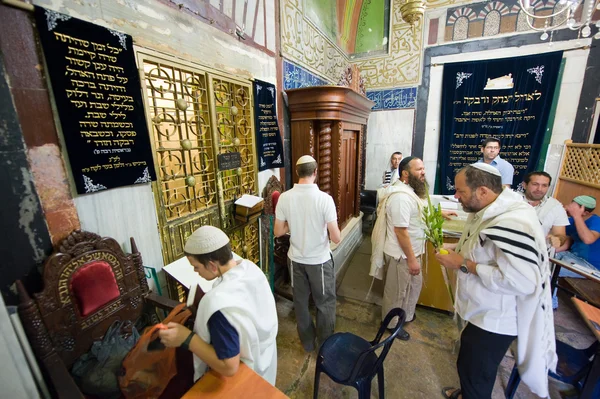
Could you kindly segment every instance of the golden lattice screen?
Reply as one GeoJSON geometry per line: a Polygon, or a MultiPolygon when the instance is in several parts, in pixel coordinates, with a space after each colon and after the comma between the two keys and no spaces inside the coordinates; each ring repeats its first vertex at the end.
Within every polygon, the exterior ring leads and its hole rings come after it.
{"type": "Polygon", "coordinates": [[[155,194],[165,265],[183,256],[183,246],[188,236],[198,227],[208,224],[221,227],[232,239],[232,247],[237,254],[258,263],[260,251],[258,221],[247,223],[240,222],[233,218],[233,201],[244,193],[257,194],[257,170],[255,152],[251,82],[234,79],[195,65],[139,52],[138,58],[148,123],[150,128],[157,175],[157,181],[153,188],[155,194]],[[219,171],[217,162],[218,154],[240,152],[242,166],[233,170],[219,171]]]}

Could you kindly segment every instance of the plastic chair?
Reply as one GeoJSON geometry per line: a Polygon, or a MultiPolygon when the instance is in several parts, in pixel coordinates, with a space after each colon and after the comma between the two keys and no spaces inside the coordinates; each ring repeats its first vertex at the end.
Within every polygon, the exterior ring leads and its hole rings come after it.
{"type": "MultiPolygon", "coordinates": [[[[581,389],[591,366],[590,357],[596,353],[598,342],[593,343],[590,347],[583,349],[576,349],[562,341],[556,340],[556,348],[558,359],[556,373],[548,372],[549,376],[553,378],[581,389]]],[[[516,363],[509,378],[505,392],[505,399],[513,399],[521,380],[516,363]]],[[[594,389],[600,390],[599,385],[594,389]]]]}
{"type": "Polygon", "coordinates": [[[377,204],[377,191],[373,190],[360,190],[360,210],[364,213],[365,217],[370,216],[370,227],[372,227],[376,218],[377,204]]]}
{"type": "Polygon", "coordinates": [[[386,316],[380,327],[374,340],[369,341],[350,333],[337,333],[327,338],[320,348],[316,364],[314,388],[314,399],[317,399],[321,372],[325,373],[334,381],[339,384],[355,387],[358,391],[359,399],[370,399],[371,382],[376,374],[378,378],[379,398],[384,399],[384,374],[383,363],[396,337],[404,324],[406,316],[405,311],[399,308],[394,308],[386,316]],[[384,340],[380,341],[387,327],[395,316],[399,318],[397,326],[393,329],[392,334],[384,340]],[[379,356],[374,352],[383,346],[383,348],[379,356]]]}

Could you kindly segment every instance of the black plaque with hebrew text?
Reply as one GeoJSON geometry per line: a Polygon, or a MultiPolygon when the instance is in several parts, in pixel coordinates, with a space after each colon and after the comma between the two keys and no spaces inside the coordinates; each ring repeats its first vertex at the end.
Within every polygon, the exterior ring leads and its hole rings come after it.
{"type": "Polygon", "coordinates": [[[69,161],[78,193],[83,194],[124,186],[149,182],[155,179],[151,145],[145,118],[139,78],[134,57],[133,44],[131,36],[50,10],[36,6],[35,16],[66,146],[69,161]]]}
{"type": "Polygon", "coordinates": [[[223,171],[232,169],[236,169],[241,167],[241,156],[240,152],[235,152],[231,153],[225,153],[217,155],[218,163],[218,167],[220,171],[223,171]]]}

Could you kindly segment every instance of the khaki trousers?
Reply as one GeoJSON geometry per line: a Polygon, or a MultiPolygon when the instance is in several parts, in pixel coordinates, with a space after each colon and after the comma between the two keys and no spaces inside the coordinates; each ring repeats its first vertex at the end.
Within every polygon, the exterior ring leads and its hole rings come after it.
{"type": "MultiPolygon", "coordinates": [[[[406,320],[412,320],[420,293],[422,286],[422,272],[415,276],[410,275],[407,260],[400,258],[398,260],[384,253],[385,268],[384,266],[384,289],[382,305],[382,321],[389,311],[394,308],[400,308],[404,310],[406,314],[406,320]]],[[[394,328],[398,322],[397,318],[386,327],[394,328]]],[[[416,259],[421,263],[421,256],[416,259]]]]}

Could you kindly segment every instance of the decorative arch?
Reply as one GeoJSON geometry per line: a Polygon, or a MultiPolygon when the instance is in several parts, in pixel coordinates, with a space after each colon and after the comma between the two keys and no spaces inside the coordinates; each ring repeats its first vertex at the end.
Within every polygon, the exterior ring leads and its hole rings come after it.
{"type": "Polygon", "coordinates": [[[467,18],[467,23],[476,19],[477,15],[475,11],[472,8],[466,7],[455,10],[449,18],[448,17],[448,25],[455,24],[457,20],[463,17],[467,18]]]}
{"type": "Polygon", "coordinates": [[[509,14],[511,12],[510,8],[503,3],[498,1],[494,1],[489,3],[480,11],[479,16],[480,19],[485,19],[490,12],[495,11],[499,12],[500,16],[504,16],[509,14]]]}
{"type": "Polygon", "coordinates": [[[470,21],[468,17],[463,15],[457,18],[454,22],[453,32],[453,36],[452,40],[454,41],[459,40],[463,40],[468,38],[468,34],[469,24],[470,21]]]}
{"type": "Polygon", "coordinates": [[[500,28],[501,16],[500,12],[496,10],[491,10],[486,16],[484,21],[483,36],[492,36],[496,35],[500,32],[500,28]]]}
{"type": "Polygon", "coordinates": [[[527,15],[522,11],[524,10],[520,10],[517,17],[516,22],[515,31],[520,32],[531,30],[527,22],[527,15]]]}
{"type": "MultiPolygon", "coordinates": [[[[568,13],[564,12],[552,18],[551,24],[552,26],[556,26],[562,23],[565,23],[567,19],[567,14],[568,13]]],[[[565,8],[569,6],[569,3],[567,2],[564,4],[560,4],[560,2],[556,2],[552,10],[553,14],[565,9],[565,8]]]]}

